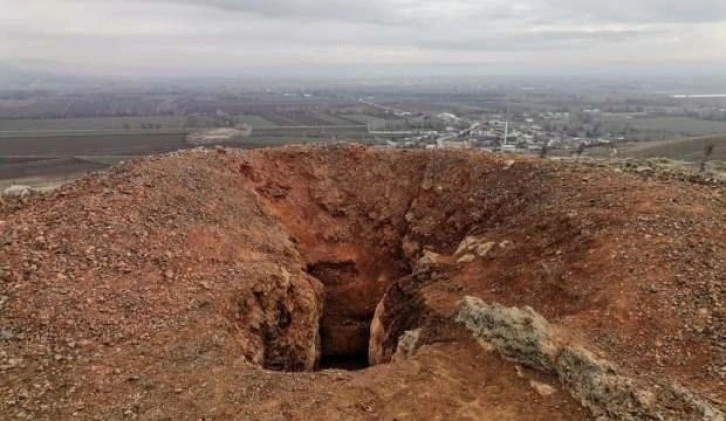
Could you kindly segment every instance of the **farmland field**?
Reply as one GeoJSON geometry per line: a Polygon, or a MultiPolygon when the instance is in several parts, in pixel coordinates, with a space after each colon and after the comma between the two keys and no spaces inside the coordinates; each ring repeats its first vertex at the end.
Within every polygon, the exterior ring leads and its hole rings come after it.
{"type": "Polygon", "coordinates": [[[279,110],[261,113],[261,117],[278,126],[320,126],[337,125],[366,124],[361,122],[354,123],[349,120],[325,112],[314,110],[302,110],[293,109],[289,110],[279,110]]]}
{"type": "Polygon", "coordinates": [[[371,130],[393,130],[407,127],[405,120],[397,118],[391,118],[389,119],[362,114],[350,114],[342,116],[345,119],[366,125],[370,124],[371,130]]]}
{"type": "MultiPolygon", "coordinates": [[[[102,169],[126,159],[153,154],[169,152],[193,147],[186,140],[187,132],[178,130],[169,132],[163,131],[109,132],[96,131],[80,132],[49,132],[39,135],[33,132],[26,135],[0,136],[0,180],[17,180],[39,178],[43,182],[70,175],[80,175],[86,172],[102,169]]],[[[353,139],[365,142],[365,126],[347,126],[332,127],[270,127],[254,130],[252,136],[223,145],[247,149],[267,147],[293,143],[327,142],[336,139],[353,139]]]]}
{"type": "MultiPolygon", "coordinates": [[[[36,135],[40,136],[68,132],[103,132],[108,131],[144,133],[179,131],[189,130],[185,125],[187,118],[183,116],[154,116],[150,117],[97,117],[54,119],[0,119],[0,136],[7,137],[30,135],[36,135]]],[[[236,121],[250,125],[255,129],[266,129],[279,127],[279,125],[260,116],[244,114],[235,116],[236,121]]]]}
{"type": "Polygon", "coordinates": [[[185,140],[185,133],[154,133],[140,134],[118,134],[72,135],[45,137],[14,137],[0,138],[0,153],[3,157],[24,156],[55,157],[89,156],[122,155],[144,155],[158,153],[162,153],[189,147],[185,140]]]}
{"type": "MultiPolygon", "coordinates": [[[[699,137],[649,141],[625,143],[617,145],[618,152],[618,156],[622,158],[666,158],[674,160],[693,162],[698,162],[703,159],[707,145],[714,145],[714,149],[710,159],[716,161],[726,161],[726,136],[718,135],[713,136],[703,136],[699,137]]],[[[586,154],[595,157],[606,157],[610,156],[611,151],[610,147],[596,147],[587,150],[586,154]]]]}
{"type": "MultiPolygon", "coordinates": [[[[124,104],[110,104],[102,98],[94,102],[68,102],[57,110],[51,110],[48,118],[38,118],[34,113],[18,114],[29,118],[14,119],[15,114],[8,114],[8,118],[0,118],[0,180],[19,182],[23,180],[44,183],[60,178],[77,177],[87,172],[105,168],[120,161],[153,154],[164,153],[194,147],[185,140],[190,133],[217,127],[226,127],[234,123],[246,123],[253,129],[249,137],[221,143],[222,145],[241,148],[261,148],[293,143],[320,143],[346,139],[362,142],[370,142],[366,124],[367,118],[383,123],[380,128],[386,127],[386,120],[369,117],[356,121],[330,111],[329,104],[310,106],[293,103],[243,104],[220,111],[219,104],[202,101],[187,101],[183,108],[161,107],[167,110],[175,109],[175,115],[123,116],[112,117],[90,114],[96,106],[100,112],[126,110],[132,113],[135,108],[125,108],[124,104]],[[56,115],[70,115],[66,112],[71,103],[78,108],[87,113],[88,117],[50,118],[56,115]]],[[[150,101],[148,105],[154,109],[160,108],[159,102],[150,101]]]]}
{"type": "Polygon", "coordinates": [[[341,135],[348,134],[358,134],[367,132],[366,126],[350,125],[345,125],[341,126],[285,126],[274,128],[253,130],[253,136],[273,136],[277,135],[294,136],[299,136],[303,137],[307,135],[326,135],[337,134],[341,135]]]}
{"type": "MultiPolygon", "coordinates": [[[[7,179],[17,179],[33,177],[51,176],[61,174],[80,174],[91,171],[100,170],[107,167],[110,164],[99,163],[79,158],[70,157],[68,158],[59,158],[39,159],[23,163],[5,164],[0,164],[0,180],[7,179]]],[[[117,159],[114,163],[119,161],[117,159]]]]}
{"type": "Polygon", "coordinates": [[[260,116],[254,115],[246,115],[236,115],[235,118],[240,122],[248,124],[254,128],[252,129],[267,128],[272,128],[279,127],[277,124],[264,118],[260,116]]]}
{"type": "Polygon", "coordinates": [[[5,131],[53,131],[76,130],[138,130],[143,128],[142,125],[157,125],[161,129],[180,129],[184,126],[185,116],[154,116],[152,117],[98,117],[76,118],[52,119],[4,119],[0,120],[0,132],[5,131]]]}
{"type": "Polygon", "coordinates": [[[350,125],[351,121],[346,120],[330,114],[319,112],[321,113],[315,113],[315,117],[320,120],[325,122],[331,125],[350,125]]]}
{"type": "Polygon", "coordinates": [[[660,157],[690,161],[699,161],[704,155],[704,151],[707,145],[713,144],[715,147],[711,158],[715,160],[726,160],[726,136],[708,136],[704,137],[664,141],[647,142],[627,145],[622,148],[625,155],[640,158],[660,157]]]}
{"type": "Polygon", "coordinates": [[[676,133],[695,135],[700,135],[726,133],[726,122],[722,121],[716,121],[704,120],[686,117],[648,117],[644,118],[636,118],[620,121],[629,123],[635,128],[642,131],[650,131],[676,133]]]}

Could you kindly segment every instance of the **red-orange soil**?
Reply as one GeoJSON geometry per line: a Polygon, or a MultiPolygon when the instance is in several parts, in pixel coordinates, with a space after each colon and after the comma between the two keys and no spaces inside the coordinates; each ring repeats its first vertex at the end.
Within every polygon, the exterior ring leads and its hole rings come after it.
{"type": "Polygon", "coordinates": [[[721,407],[726,399],[726,190],[724,186],[654,179],[574,162],[518,158],[463,151],[401,151],[340,145],[244,151],[226,150],[188,151],[133,161],[93,175],[51,193],[6,202],[0,209],[0,418],[5,419],[299,420],[361,419],[380,420],[555,420],[588,419],[591,415],[549,374],[539,373],[489,353],[452,321],[457,303],[466,295],[515,307],[532,306],[566,336],[616,363],[624,373],[646,380],[677,382],[721,407]],[[393,358],[401,333],[422,327],[422,345],[410,358],[393,358]],[[458,262],[457,248],[468,235],[494,244],[488,252],[458,262]],[[429,251],[441,256],[442,264],[421,272],[416,262],[429,251]],[[381,364],[360,370],[365,364],[375,340],[381,364]],[[370,341],[371,321],[385,293],[386,299],[378,314],[374,341],[370,341]],[[536,391],[535,384],[548,384],[556,390],[551,396],[536,391]]]}

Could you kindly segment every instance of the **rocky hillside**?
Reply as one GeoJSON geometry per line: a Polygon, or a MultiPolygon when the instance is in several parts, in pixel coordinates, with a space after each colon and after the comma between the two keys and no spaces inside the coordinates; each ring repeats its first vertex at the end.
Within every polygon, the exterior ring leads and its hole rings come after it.
{"type": "Polygon", "coordinates": [[[397,151],[338,145],[243,151],[223,149],[182,152],[125,163],[52,192],[6,199],[0,208],[0,418],[7,419],[382,419],[570,420],[575,419],[721,419],[726,392],[726,338],[724,282],[726,271],[726,187],[606,167],[458,151],[397,151]],[[535,322],[546,330],[521,330],[535,322]]]}

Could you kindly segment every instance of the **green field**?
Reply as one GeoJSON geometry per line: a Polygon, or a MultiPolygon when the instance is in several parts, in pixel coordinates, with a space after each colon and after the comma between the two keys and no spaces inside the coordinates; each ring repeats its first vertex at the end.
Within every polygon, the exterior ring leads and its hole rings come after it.
{"type": "Polygon", "coordinates": [[[78,118],[50,119],[4,119],[0,120],[0,132],[5,131],[54,131],[77,130],[139,130],[143,129],[142,125],[156,125],[161,126],[160,129],[179,129],[183,128],[185,120],[185,116],[155,116],[151,117],[100,117],[78,118]]]}
{"type": "MultiPolygon", "coordinates": [[[[703,159],[706,147],[713,144],[714,148],[710,159],[716,161],[726,161],[726,136],[719,135],[688,138],[649,141],[626,143],[618,145],[619,157],[624,158],[665,158],[675,160],[694,162],[699,162],[703,159]]],[[[608,147],[597,147],[588,150],[585,155],[596,157],[609,157],[612,150],[608,147]]]]}
{"type": "Polygon", "coordinates": [[[371,116],[363,114],[347,114],[343,116],[343,117],[351,121],[354,121],[360,124],[366,124],[370,122],[373,123],[381,123],[385,125],[386,119],[378,117],[371,116]]]}
{"type": "Polygon", "coordinates": [[[635,128],[642,131],[648,131],[678,133],[682,134],[701,135],[726,133],[726,122],[705,120],[686,117],[648,117],[644,118],[635,118],[620,121],[631,124],[635,128]]]}
{"type": "Polygon", "coordinates": [[[396,129],[405,126],[405,124],[402,125],[402,120],[393,118],[392,119],[388,119],[362,114],[349,114],[342,116],[351,121],[366,125],[370,124],[371,130],[381,130],[396,129]]]}
{"type": "Polygon", "coordinates": [[[53,139],[70,137],[77,138],[98,138],[102,139],[109,136],[140,136],[138,137],[161,135],[179,135],[184,136],[190,132],[190,129],[182,129],[178,128],[176,129],[142,130],[138,129],[134,130],[91,130],[87,129],[73,130],[45,130],[33,131],[29,130],[15,131],[0,131],[0,139],[12,141],[12,140],[23,141],[26,139],[53,139]]]}
{"type": "MultiPolygon", "coordinates": [[[[186,116],[153,116],[151,117],[98,117],[54,119],[0,119],[0,135],[4,132],[36,132],[40,133],[52,131],[120,131],[179,130],[184,129],[186,116]]],[[[278,125],[262,117],[254,115],[239,115],[235,117],[237,121],[249,124],[254,128],[276,128],[278,125]]]]}
{"type": "Polygon", "coordinates": [[[351,123],[352,122],[337,117],[333,115],[318,112],[313,115],[318,119],[326,122],[331,125],[350,125],[351,123]]]}
{"type": "Polygon", "coordinates": [[[638,144],[625,145],[622,149],[625,155],[640,158],[660,157],[690,161],[698,161],[702,159],[707,145],[714,145],[714,150],[710,159],[719,160],[726,160],[726,136],[709,136],[703,137],[686,139],[636,143],[638,144]]]}
{"type": "Polygon", "coordinates": [[[235,118],[237,121],[248,124],[252,126],[253,130],[257,128],[275,128],[280,126],[260,116],[254,115],[236,115],[235,118]]]}

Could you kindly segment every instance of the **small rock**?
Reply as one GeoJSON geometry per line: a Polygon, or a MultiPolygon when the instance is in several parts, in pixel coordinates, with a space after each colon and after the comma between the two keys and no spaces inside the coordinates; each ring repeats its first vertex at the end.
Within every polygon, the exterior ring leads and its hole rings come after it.
{"type": "Polygon", "coordinates": [[[396,350],[392,360],[394,361],[402,361],[411,357],[419,346],[419,342],[421,333],[421,329],[418,329],[410,331],[406,331],[399,339],[396,350]]]}
{"type": "Polygon", "coordinates": [[[524,378],[525,376],[521,366],[517,365],[516,364],[515,369],[516,373],[519,378],[524,378]]]}
{"type": "Polygon", "coordinates": [[[11,368],[16,367],[18,367],[22,365],[23,361],[21,358],[11,358],[7,360],[7,366],[11,368]]]}
{"type": "Polygon", "coordinates": [[[642,173],[653,172],[653,169],[649,167],[645,166],[638,166],[635,170],[636,173],[642,173]]]}
{"type": "Polygon", "coordinates": [[[474,247],[482,241],[474,236],[468,236],[462,240],[454,254],[459,255],[467,251],[470,251],[474,247]]]}
{"type": "Polygon", "coordinates": [[[557,389],[547,384],[538,382],[530,379],[530,386],[534,388],[537,393],[544,397],[548,397],[552,395],[557,392],[557,389]]]}
{"type": "Polygon", "coordinates": [[[480,257],[484,257],[493,249],[496,244],[495,242],[489,242],[478,245],[476,249],[476,254],[480,257]]]}
{"type": "Polygon", "coordinates": [[[10,340],[14,338],[15,336],[13,332],[11,330],[7,329],[3,329],[1,330],[0,331],[0,340],[10,340]]]}
{"type": "Polygon", "coordinates": [[[372,412],[373,410],[372,406],[360,403],[359,402],[358,406],[360,409],[366,412],[372,412]]]}
{"type": "Polygon", "coordinates": [[[457,263],[469,263],[473,262],[476,258],[476,256],[472,254],[466,254],[462,256],[457,260],[457,263]]]}
{"type": "Polygon", "coordinates": [[[425,250],[422,257],[417,261],[417,266],[427,266],[436,265],[442,263],[443,259],[441,255],[437,253],[427,250],[425,250]]]}
{"type": "Polygon", "coordinates": [[[3,195],[7,196],[18,197],[24,197],[28,195],[32,192],[32,188],[28,186],[20,185],[13,185],[3,190],[3,195]]]}

